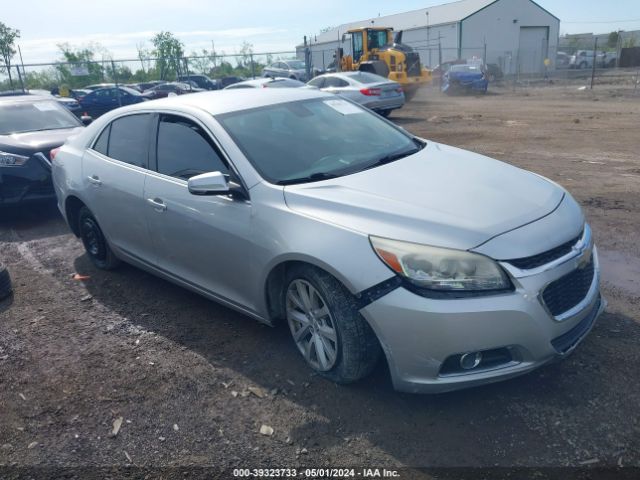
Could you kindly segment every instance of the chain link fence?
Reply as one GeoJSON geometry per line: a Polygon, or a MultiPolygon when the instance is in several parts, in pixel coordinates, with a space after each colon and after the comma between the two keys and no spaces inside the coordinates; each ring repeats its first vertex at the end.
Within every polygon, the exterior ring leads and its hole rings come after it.
{"type": "Polygon", "coordinates": [[[35,63],[16,64],[0,69],[0,91],[15,90],[30,90],[37,89],[50,90],[62,86],[75,89],[90,85],[103,83],[132,84],[156,81],[175,81],[187,75],[206,75],[212,79],[217,79],[232,76],[246,78],[253,78],[261,76],[264,67],[276,61],[296,58],[296,51],[279,51],[277,52],[254,53],[190,56],[176,58],[162,57],[145,57],[125,59],[104,58],[100,60],[69,62],[35,63]]]}
{"type": "MultiPolygon", "coordinates": [[[[420,56],[422,64],[433,70],[435,79],[451,64],[469,62],[482,65],[490,81],[490,87],[495,86],[517,87],[549,84],[593,87],[615,85],[640,90],[640,66],[620,67],[620,52],[624,49],[612,50],[590,49],[573,47],[526,49],[511,48],[491,49],[484,45],[471,48],[444,48],[440,45],[425,41],[408,43],[420,56]]],[[[260,77],[264,67],[278,61],[305,57],[304,48],[294,51],[230,54],[216,54],[175,58],[157,57],[145,57],[125,59],[104,58],[100,60],[73,62],[27,63],[0,69],[0,91],[41,89],[50,90],[64,86],[73,89],[100,83],[134,84],[160,80],[173,81],[187,75],[201,74],[216,79],[232,76],[246,78],[260,77]]],[[[335,49],[315,45],[309,51],[310,71],[315,74],[335,68],[335,49]]]]}

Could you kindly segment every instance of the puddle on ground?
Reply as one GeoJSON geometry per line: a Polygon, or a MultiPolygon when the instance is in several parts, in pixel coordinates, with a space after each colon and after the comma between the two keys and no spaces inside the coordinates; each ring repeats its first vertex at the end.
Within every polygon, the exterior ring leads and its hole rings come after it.
{"type": "Polygon", "coordinates": [[[635,296],[640,296],[640,258],[635,257],[626,253],[610,250],[598,250],[601,269],[602,280],[618,288],[635,296]]]}

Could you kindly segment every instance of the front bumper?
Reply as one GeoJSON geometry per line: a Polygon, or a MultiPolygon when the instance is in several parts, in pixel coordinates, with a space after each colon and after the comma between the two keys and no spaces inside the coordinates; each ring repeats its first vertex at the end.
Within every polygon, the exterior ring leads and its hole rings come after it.
{"type": "Polygon", "coordinates": [[[47,201],[55,198],[55,192],[53,188],[51,177],[51,165],[49,160],[43,153],[36,153],[30,157],[24,165],[20,166],[0,166],[0,205],[14,205],[20,203],[24,203],[38,201],[47,201]]]}
{"type": "Polygon", "coordinates": [[[377,334],[387,357],[395,390],[417,393],[440,393],[503,380],[523,374],[554,360],[569,355],[588,333],[607,304],[599,292],[600,270],[595,245],[592,254],[594,269],[592,284],[578,311],[572,310],[570,316],[551,316],[540,297],[540,292],[549,284],[575,270],[580,264],[582,253],[549,270],[538,271],[533,275],[512,279],[516,290],[502,295],[451,300],[438,300],[421,297],[401,287],[364,307],[361,312],[377,334]],[[453,373],[444,373],[445,361],[466,352],[509,351],[510,361],[453,373]]]}

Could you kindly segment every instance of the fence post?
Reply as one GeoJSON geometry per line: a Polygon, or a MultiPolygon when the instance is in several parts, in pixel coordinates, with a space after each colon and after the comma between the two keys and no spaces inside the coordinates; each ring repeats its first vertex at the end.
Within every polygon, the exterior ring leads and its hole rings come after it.
{"type": "Polygon", "coordinates": [[[25,93],[25,88],[24,83],[20,70],[20,66],[18,65],[16,65],[16,69],[18,74],[19,81],[21,86],[22,92],[25,93]]]}
{"type": "Polygon", "coordinates": [[[120,94],[120,90],[118,87],[118,81],[114,62],[115,61],[111,60],[111,63],[114,80],[118,102],[119,106],[122,106],[121,96],[120,94]]]}
{"type": "Polygon", "coordinates": [[[255,69],[253,57],[253,53],[250,53],[250,57],[251,67],[252,78],[256,79],[255,78],[255,69]]]}
{"type": "Polygon", "coordinates": [[[595,39],[593,55],[592,64],[592,69],[591,82],[590,89],[593,89],[595,75],[596,65],[596,61],[597,51],[598,39],[596,35],[595,39]]]}
{"type": "Polygon", "coordinates": [[[21,86],[23,93],[25,92],[25,87],[23,79],[23,74],[26,75],[25,69],[24,68],[24,64],[22,55],[20,45],[17,45],[20,59],[20,63],[22,66],[22,74],[21,74],[19,65],[17,68],[19,78],[21,86]]]}

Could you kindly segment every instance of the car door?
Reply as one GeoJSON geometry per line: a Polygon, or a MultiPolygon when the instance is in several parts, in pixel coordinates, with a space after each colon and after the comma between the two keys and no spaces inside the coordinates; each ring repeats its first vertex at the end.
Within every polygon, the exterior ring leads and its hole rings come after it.
{"type": "Polygon", "coordinates": [[[152,260],[153,252],[144,215],[146,210],[143,198],[144,186],[148,165],[148,149],[152,115],[147,113],[126,115],[113,120],[101,133],[94,144],[85,153],[82,166],[85,197],[87,205],[94,215],[112,247],[130,257],[148,262],[152,260]]]}
{"type": "Polygon", "coordinates": [[[251,223],[251,205],[248,200],[228,195],[195,195],[190,193],[187,186],[188,178],[205,172],[220,171],[234,177],[226,159],[206,129],[194,119],[172,114],[160,114],[157,120],[157,136],[155,154],[155,171],[148,176],[145,186],[146,217],[150,233],[156,249],[158,267],[167,273],[189,284],[225,300],[254,309],[256,304],[245,294],[250,262],[246,259],[253,250],[248,240],[251,223]]]}

